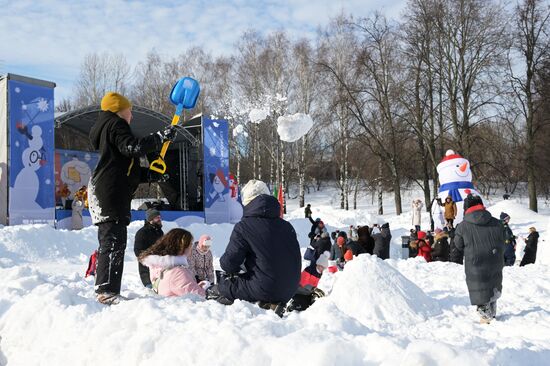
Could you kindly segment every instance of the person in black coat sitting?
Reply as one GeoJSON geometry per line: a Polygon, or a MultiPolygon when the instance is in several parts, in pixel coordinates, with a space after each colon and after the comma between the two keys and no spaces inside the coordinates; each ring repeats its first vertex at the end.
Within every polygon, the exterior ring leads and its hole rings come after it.
{"type": "Polygon", "coordinates": [[[313,247],[314,251],[315,261],[319,258],[321,254],[327,251],[330,252],[332,244],[329,236],[327,232],[323,232],[318,240],[314,241],[311,245],[313,247]]]}
{"type": "Polygon", "coordinates": [[[450,259],[450,246],[448,240],[449,238],[447,233],[439,228],[435,230],[435,234],[434,243],[432,247],[433,248],[431,253],[432,261],[439,261],[448,262],[450,259]]]}
{"type": "Polygon", "coordinates": [[[242,220],[235,225],[225,252],[220,259],[220,266],[228,275],[220,280],[219,284],[207,289],[207,299],[214,299],[223,304],[231,304],[235,299],[239,299],[264,305],[278,305],[288,302],[296,292],[299,285],[301,273],[301,257],[300,248],[295,231],[292,225],[280,217],[280,205],[276,198],[270,195],[269,190],[264,182],[252,180],[242,190],[244,210],[242,220]],[[240,273],[243,268],[245,272],[240,273]]]}
{"type": "MultiPolygon", "coordinates": [[[[137,258],[142,252],[148,249],[159,239],[163,236],[161,215],[159,211],[155,209],[150,209],[146,211],[146,219],[143,227],[138,230],[135,236],[134,247],[134,252],[137,258]]],[[[142,282],[145,287],[152,288],[152,284],[150,278],[149,268],[138,261],[138,270],[142,282]]]]}

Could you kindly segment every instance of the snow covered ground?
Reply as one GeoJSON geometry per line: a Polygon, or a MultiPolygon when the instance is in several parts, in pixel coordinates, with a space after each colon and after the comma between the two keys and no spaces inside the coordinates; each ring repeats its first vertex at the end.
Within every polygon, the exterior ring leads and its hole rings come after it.
{"type": "MultiPolygon", "coordinates": [[[[537,264],[521,268],[517,266],[505,268],[503,290],[497,321],[489,325],[478,325],[474,308],[470,306],[462,266],[448,263],[426,263],[420,259],[381,261],[375,257],[361,256],[336,275],[332,294],[320,300],[304,313],[292,313],[283,319],[254,305],[239,301],[228,307],[193,297],[175,298],[159,298],[142,289],[132,249],[134,236],[141,223],[130,225],[122,294],[136,299],[107,308],[94,300],[93,280],[83,278],[89,255],[96,247],[96,228],[87,228],[79,232],[57,231],[45,226],[32,225],[0,228],[0,277],[5,285],[0,288],[0,365],[112,364],[131,365],[183,364],[190,365],[548,365],[550,358],[550,287],[549,208],[542,208],[543,214],[536,214],[526,209],[523,203],[493,199],[489,210],[497,217],[503,210],[512,216],[511,227],[517,235],[526,235],[528,227],[535,225],[541,234],[537,264]]],[[[401,217],[392,214],[391,201],[386,199],[388,216],[378,217],[369,199],[362,199],[359,210],[346,212],[338,209],[337,192],[328,189],[307,197],[307,202],[312,203],[314,215],[320,217],[332,228],[346,228],[350,225],[389,221],[394,237],[392,257],[396,258],[400,251],[400,236],[409,231],[411,218],[408,204],[403,204],[406,211],[401,217]]],[[[230,224],[214,225],[194,224],[188,228],[196,237],[207,232],[214,238],[213,252],[217,258],[222,254],[232,228],[230,224]]],[[[306,248],[309,225],[296,201],[290,201],[288,218],[297,230],[302,247],[306,248]]],[[[410,202],[416,192],[405,192],[403,202],[410,202]]],[[[428,217],[424,214],[423,220],[427,227],[428,217]]],[[[165,223],[166,230],[174,224],[165,223]]],[[[518,261],[522,254],[518,248],[518,261]]]]}

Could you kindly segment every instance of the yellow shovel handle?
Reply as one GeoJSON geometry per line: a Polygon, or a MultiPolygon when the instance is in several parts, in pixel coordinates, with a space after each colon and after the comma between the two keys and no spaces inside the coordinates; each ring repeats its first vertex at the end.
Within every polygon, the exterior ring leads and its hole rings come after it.
{"type": "MultiPolygon", "coordinates": [[[[149,169],[153,171],[157,172],[161,174],[164,174],[166,170],[166,163],[164,162],[164,158],[167,151],[171,142],[172,141],[168,141],[164,142],[160,153],[158,158],[152,162],[151,163],[149,169]]],[[[171,124],[172,125],[177,125],[179,121],[180,117],[180,115],[176,114],[174,114],[171,124]]]]}

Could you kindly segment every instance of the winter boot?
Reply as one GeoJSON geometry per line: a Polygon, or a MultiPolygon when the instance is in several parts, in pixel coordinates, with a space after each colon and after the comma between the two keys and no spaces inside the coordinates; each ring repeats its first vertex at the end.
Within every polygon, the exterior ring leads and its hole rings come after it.
{"type": "Polygon", "coordinates": [[[232,305],[234,301],[229,299],[225,297],[219,292],[218,285],[213,285],[206,289],[206,299],[209,300],[214,300],[224,305],[232,305]]]}
{"type": "Polygon", "coordinates": [[[477,307],[477,311],[480,316],[480,323],[483,324],[490,324],[490,323],[493,318],[492,308],[491,303],[490,303],[478,306],[477,307]]]}
{"type": "Polygon", "coordinates": [[[119,304],[121,300],[125,300],[127,299],[119,294],[118,294],[106,292],[107,293],[103,293],[97,294],[96,300],[100,303],[106,305],[114,305],[119,304]]]}

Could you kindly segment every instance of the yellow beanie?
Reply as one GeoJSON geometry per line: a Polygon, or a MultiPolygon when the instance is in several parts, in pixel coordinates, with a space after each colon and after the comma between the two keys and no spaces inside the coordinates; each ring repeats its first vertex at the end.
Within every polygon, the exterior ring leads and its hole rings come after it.
{"type": "Polygon", "coordinates": [[[120,111],[131,107],[131,104],[129,100],[120,94],[113,92],[107,92],[101,101],[101,111],[110,111],[116,113],[120,111]]]}

